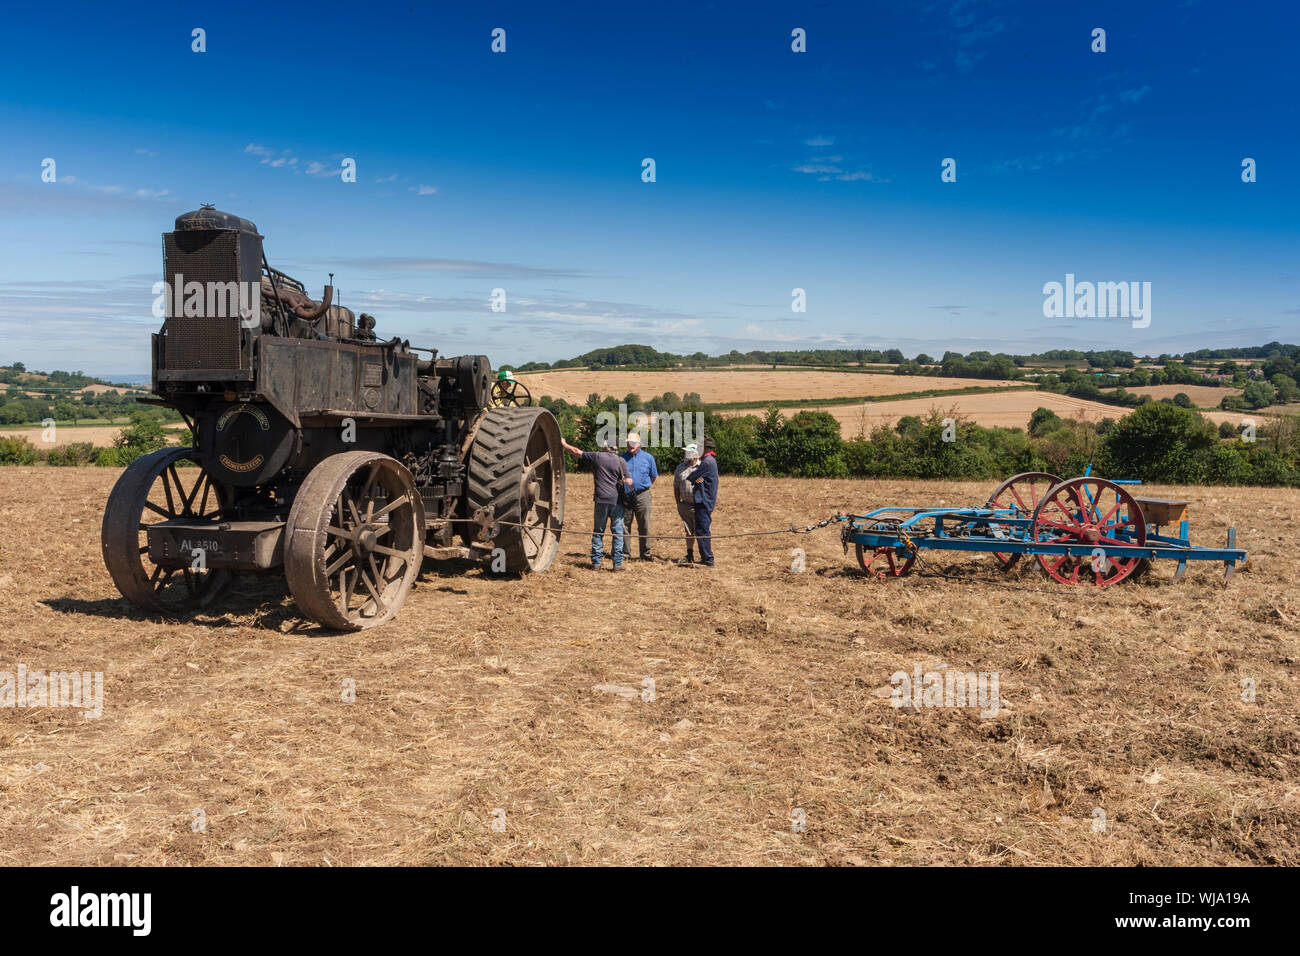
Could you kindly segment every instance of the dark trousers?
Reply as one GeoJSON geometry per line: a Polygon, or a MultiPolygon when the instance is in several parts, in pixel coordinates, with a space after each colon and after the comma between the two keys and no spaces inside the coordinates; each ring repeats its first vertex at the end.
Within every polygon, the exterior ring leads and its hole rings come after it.
{"type": "Polygon", "coordinates": [[[696,502],[694,506],[696,540],[698,545],[701,561],[706,564],[714,564],[714,556],[711,546],[710,528],[711,524],[711,512],[704,503],[696,502]]]}
{"type": "Polygon", "coordinates": [[[633,503],[627,505],[625,511],[625,532],[623,543],[625,553],[629,559],[631,554],[632,526],[635,519],[636,526],[640,557],[650,557],[652,551],[649,526],[652,498],[650,488],[635,495],[633,503]]]}
{"type": "Polygon", "coordinates": [[[693,556],[695,545],[695,532],[696,534],[694,503],[677,501],[677,508],[685,536],[687,556],[693,556]]]}

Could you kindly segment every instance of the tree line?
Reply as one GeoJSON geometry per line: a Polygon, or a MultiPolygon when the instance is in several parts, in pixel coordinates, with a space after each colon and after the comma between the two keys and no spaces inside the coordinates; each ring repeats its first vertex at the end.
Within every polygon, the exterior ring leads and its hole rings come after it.
{"type": "MultiPolygon", "coordinates": [[[[555,414],[568,442],[594,448],[600,411],[616,412],[621,403],[631,410],[697,412],[704,415],[704,432],[714,440],[720,472],[750,476],[838,478],[999,479],[1024,471],[1046,471],[1067,477],[1080,475],[1091,462],[1094,474],[1162,483],[1300,486],[1300,418],[1285,415],[1252,427],[1216,426],[1194,409],[1167,400],[1149,401],[1122,418],[1093,423],[1063,418],[1048,408],[1037,408],[1024,429],[979,426],[955,412],[902,417],[894,426],[876,426],[867,437],[843,438],[838,420],[824,411],[799,411],[789,416],[772,406],[763,415],[721,416],[700,403],[658,398],[641,403],[634,394],[621,399],[593,396],[583,406],[546,398],[541,403],[555,414]]],[[[683,456],[680,447],[651,448],[662,470],[674,468],[683,456]]]]}

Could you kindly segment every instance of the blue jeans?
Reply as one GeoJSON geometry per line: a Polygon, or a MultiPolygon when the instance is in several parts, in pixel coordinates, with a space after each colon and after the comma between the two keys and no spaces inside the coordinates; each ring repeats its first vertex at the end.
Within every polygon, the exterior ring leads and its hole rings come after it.
{"type": "Polygon", "coordinates": [[[697,501],[694,505],[696,540],[701,560],[704,564],[713,565],[714,557],[711,545],[711,512],[705,504],[697,501]]]}
{"type": "Polygon", "coordinates": [[[593,567],[600,567],[602,562],[603,538],[607,522],[612,525],[613,545],[613,565],[616,569],[622,566],[623,556],[624,507],[616,503],[608,504],[598,502],[594,503],[594,521],[592,539],[591,562],[593,567]]]}

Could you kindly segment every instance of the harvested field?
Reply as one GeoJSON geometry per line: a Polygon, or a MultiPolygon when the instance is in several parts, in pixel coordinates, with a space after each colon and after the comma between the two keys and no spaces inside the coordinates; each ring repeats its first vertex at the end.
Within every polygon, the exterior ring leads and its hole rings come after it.
{"type": "Polygon", "coordinates": [[[697,392],[705,403],[725,403],[741,401],[764,402],[786,400],[888,395],[937,389],[958,389],[970,387],[1023,387],[1025,383],[1006,380],[966,379],[790,369],[786,371],[766,369],[762,370],[706,371],[607,371],[567,370],[537,374],[522,373],[517,376],[538,398],[545,395],[582,405],[591,393],[620,398],[634,392],[644,400],[670,391],[682,395],[697,392]]]}
{"type": "Polygon", "coordinates": [[[78,392],[99,395],[110,391],[117,392],[124,395],[145,395],[149,394],[149,389],[140,387],[128,387],[124,388],[108,385],[96,384],[92,384],[83,387],[77,390],[78,392]]]}
{"type": "MultiPolygon", "coordinates": [[[[620,576],[585,569],[589,478],[569,476],[570,528],[555,567],[540,576],[507,580],[461,565],[425,572],[397,620],[377,630],[344,636],[322,633],[298,617],[278,579],[247,582],[217,610],[173,623],[144,617],[116,596],[99,556],[100,512],[116,474],[104,468],[0,468],[1,669],[102,670],[106,698],[100,720],[66,709],[0,709],[0,864],[869,864],[1300,864],[1300,569],[1291,528],[1300,500],[1295,489],[1147,488],[1151,494],[1190,498],[1194,539],[1219,544],[1231,522],[1254,560],[1225,590],[1221,567],[1193,565],[1176,586],[1169,566],[1102,593],[1050,584],[1033,572],[993,581],[988,563],[937,557],[929,564],[956,577],[875,581],[850,571],[835,532],[718,540],[716,570],[636,562],[620,576]],[[999,673],[1002,709],[991,719],[959,708],[895,709],[888,699],[891,673],[916,667],[999,673]],[[807,549],[807,572],[791,571],[793,547],[807,549]],[[793,810],[806,812],[806,833],[791,832],[793,810]],[[1256,702],[1241,701],[1245,679],[1256,682],[1256,702]],[[644,677],[654,678],[655,700],[640,699],[644,677]],[[630,697],[592,689],[598,685],[627,686],[630,697]],[[355,681],[356,702],[343,701],[344,681],[355,681]]],[[[986,484],[724,479],[715,532],[772,529],[883,503],[984,501],[986,484]]],[[[668,488],[656,489],[655,530],[675,531],[668,488]]],[[[659,543],[660,554],[677,557],[680,544],[659,543]]]]}
{"type": "Polygon", "coordinates": [[[1224,387],[1178,385],[1166,385],[1128,389],[1132,394],[1148,395],[1155,399],[1171,398],[1180,393],[1185,393],[1197,408],[1216,409],[1224,397],[1229,395],[1238,396],[1242,393],[1240,389],[1224,387]]]}
{"type": "MultiPolygon", "coordinates": [[[[1003,394],[987,393],[921,398],[847,405],[782,409],[787,417],[803,410],[827,411],[840,423],[842,436],[847,439],[869,434],[879,424],[891,425],[906,415],[926,416],[933,408],[944,415],[954,408],[976,424],[987,427],[1027,428],[1031,413],[1040,406],[1050,408],[1063,418],[1083,417],[1093,422],[1107,418],[1118,419],[1129,411],[1124,408],[1043,391],[1016,391],[1003,394]]],[[[762,406],[748,409],[723,410],[723,415],[765,414],[762,406]]]]}
{"type": "MultiPolygon", "coordinates": [[[[128,427],[129,423],[120,423],[112,425],[72,425],[58,424],[55,430],[54,442],[48,443],[43,440],[44,429],[40,425],[0,428],[0,437],[24,437],[39,449],[46,449],[79,442],[89,442],[100,447],[110,446],[124,427],[128,427]]],[[[162,426],[168,431],[182,431],[187,427],[181,422],[162,426]]]]}

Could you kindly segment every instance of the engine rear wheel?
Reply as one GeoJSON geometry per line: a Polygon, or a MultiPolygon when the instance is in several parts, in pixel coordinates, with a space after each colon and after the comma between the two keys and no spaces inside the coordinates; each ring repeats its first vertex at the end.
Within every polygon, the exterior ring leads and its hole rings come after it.
{"type": "Polygon", "coordinates": [[[351,630],[370,628],[388,621],[402,606],[421,568],[425,531],[423,501],[408,470],[399,461],[377,452],[358,451],[339,454],[325,459],[310,472],[297,493],[289,514],[284,555],[286,580],[296,605],[305,615],[332,629],[351,630]]]}
{"type": "Polygon", "coordinates": [[[201,467],[177,467],[186,461],[193,463],[191,448],[164,448],[140,457],[123,471],[109,496],[101,528],[101,546],[105,564],[119,592],[142,609],[175,615],[208,605],[227,589],[231,580],[230,571],[199,566],[166,567],[153,563],[149,556],[147,530],[149,525],[170,520],[210,520],[219,517],[229,492],[201,467]]]}
{"type": "Polygon", "coordinates": [[[491,506],[500,530],[492,544],[504,551],[507,572],[539,572],[550,566],[558,551],[564,511],[565,468],[558,423],[550,412],[542,408],[506,406],[486,410],[469,454],[467,503],[470,512],[491,506]]]}

